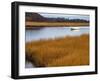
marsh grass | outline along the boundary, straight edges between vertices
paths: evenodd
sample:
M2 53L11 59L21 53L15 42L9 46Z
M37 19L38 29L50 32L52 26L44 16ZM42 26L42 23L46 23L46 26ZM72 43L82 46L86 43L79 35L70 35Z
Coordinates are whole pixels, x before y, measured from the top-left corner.
M83 22L27 22L29 21L25 22L26 28L39 27L54 27L52 26L57 27L62 27L69 26L67 27L75 26L73 27L78 26L89 26L89 23Z
M85 35L77 36L70 36L59 38L44 40L46 39L42 40L34 41L26 43L26 58L30 61L36 66L41 67L47 67L62 66L72 66L85 65L89 65L89 35L87 34L83 34Z

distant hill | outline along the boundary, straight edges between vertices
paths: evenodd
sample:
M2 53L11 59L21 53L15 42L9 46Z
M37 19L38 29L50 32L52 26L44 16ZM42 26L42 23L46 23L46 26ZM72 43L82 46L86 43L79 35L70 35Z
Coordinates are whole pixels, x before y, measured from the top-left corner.
M26 17L26 21L30 21L41 22L45 21L46 22L88 22L89 24L89 21L82 19L68 19L59 17L57 18L52 18L44 17L41 15L37 13L30 12L26 12L25 17Z
M30 12L26 13L26 21L45 21L45 18L39 14L37 13L30 13L32 12L28 13Z

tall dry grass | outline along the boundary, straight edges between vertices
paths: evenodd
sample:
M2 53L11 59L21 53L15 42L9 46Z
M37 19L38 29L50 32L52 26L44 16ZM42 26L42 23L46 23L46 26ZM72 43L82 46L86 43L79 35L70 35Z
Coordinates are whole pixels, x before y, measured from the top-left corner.
M75 36L71 37L69 36L62 38L56 38L53 40L54 39L43 40L30 42L26 43L26 58L30 61L36 66L45 67L61 66L69 66L84 65L89 65L89 35L85 34L87 35Z

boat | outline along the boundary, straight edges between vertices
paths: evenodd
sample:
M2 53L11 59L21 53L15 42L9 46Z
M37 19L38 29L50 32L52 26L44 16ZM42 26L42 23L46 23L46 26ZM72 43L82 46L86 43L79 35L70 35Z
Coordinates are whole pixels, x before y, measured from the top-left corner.
M71 31L79 31L81 29L78 27L71 27Z

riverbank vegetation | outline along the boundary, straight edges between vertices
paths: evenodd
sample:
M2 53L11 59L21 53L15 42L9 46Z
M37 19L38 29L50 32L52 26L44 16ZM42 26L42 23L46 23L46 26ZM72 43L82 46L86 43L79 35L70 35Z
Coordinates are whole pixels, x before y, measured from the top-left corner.
M32 64L38 67L49 67L64 66L76 66L85 65L89 65L89 35L87 34L83 34L85 35L77 36L68 36L60 38L51 39L34 41L30 42L27 42L25 46L27 47L25 47L26 49L25 48L26 53L26 59L31 62L32 62Z
M26 28L39 27L71 27L84 26L89 26L89 23L83 22L27 22L25 23L26 27Z

